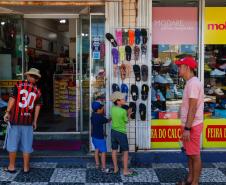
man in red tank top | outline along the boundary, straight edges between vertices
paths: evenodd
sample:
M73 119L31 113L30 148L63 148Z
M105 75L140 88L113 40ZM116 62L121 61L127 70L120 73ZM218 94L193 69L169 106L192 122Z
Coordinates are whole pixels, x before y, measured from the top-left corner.
M19 149L23 153L24 165L24 173L28 173L30 168L29 165L30 158L30 154L34 150L32 149L33 139L33 129L35 130L37 127L37 121L40 110L42 103L41 92L36 85L36 82L41 78L40 71L34 68L32 68L24 74L27 76L27 81L22 81L18 82L12 90L5 116L4 117L5 122L8 122L7 135L5 141L4 147L6 148L9 153L9 163L8 167L3 170L11 173L15 173L16 171L15 169L16 153Z

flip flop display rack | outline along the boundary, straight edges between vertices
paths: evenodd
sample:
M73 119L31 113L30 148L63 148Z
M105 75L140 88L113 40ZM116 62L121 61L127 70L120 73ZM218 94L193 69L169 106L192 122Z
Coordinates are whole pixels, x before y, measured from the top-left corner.
M116 91L120 91L125 94L126 98L127 104L131 109L132 107L133 113L129 121L127 129L127 133L131 150L137 147L136 138L139 137L143 137L148 140L149 135L142 133L141 134L142 130L150 128L151 100L150 96L151 92L150 90L151 82L150 75L151 77L151 63L148 59L150 54L146 51L149 46L148 33L148 28L115 28L112 33L107 33L106 38L111 44L111 59L109 63L110 67L110 94ZM139 128L143 127L143 129Z

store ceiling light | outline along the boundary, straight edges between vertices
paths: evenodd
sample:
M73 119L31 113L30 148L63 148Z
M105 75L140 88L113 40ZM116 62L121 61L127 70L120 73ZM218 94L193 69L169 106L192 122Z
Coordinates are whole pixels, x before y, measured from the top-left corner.
M62 19L58 22L60 22L60 24L65 24L66 23L66 19Z
M2 20L1 25L5 25L5 22L3 21Z

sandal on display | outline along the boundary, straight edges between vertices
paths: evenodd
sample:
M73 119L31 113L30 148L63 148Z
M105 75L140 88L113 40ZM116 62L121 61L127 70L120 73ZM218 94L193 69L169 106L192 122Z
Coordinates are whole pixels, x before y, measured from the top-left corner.
M125 59L125 47L123 46L119 46L119 52L120 60L122 63Z
M122 174L126 177L131 177L139 175L138 174L138 173L134 171L130 171L130 172L126 174Z
M131 72L132 67L130 63L128 62L129 63L125 63L126 67L126 78L130 78Z
M133 101L137 101L137 100L139 96L139 94L137 85L133 84L131 86L131 91L132 99Z
M135 75L135 79L136 81L140 81L141 79L141 72L140 74L141 71L140 66L136 64L134 65L133 66L133 70Z
M135 119L136 117L136 103L132 102L129 103L129 108L133 109L132 110L132 114L130 116L131 119Z
M129 44L130 46L134 45L135 39L135 32L133 30L129 30L128 32L129 38Z
M147 120L146 119L146 105L142 103L140 103L139 107L140 119L143 121Z
M138 61L139 60L140 50L139 46L135 46L134 49L134 57L135 61Z
M117 47L118 45L115 39L111 33L106 33L105 36L110 43L111 41L111 43L113 47Z
M119 53L117 49L116 48L112 48L113 64L118 64L119 60Z
M124 29L122 33L123 45L127 45L128 43L128 30L126 29Z
M116 32L116 36L117 44L120 46L122 46L122 30L121 29L117 29Z
M132 49L131 48L128 44L125 48L126 56L126 60L129 61L131 60Z
M140 43L140 39L141 33L140 29L135 29L135 42L138 46Z
M126 65L125 64L121 64L120 69L121 79L124 80L125 80L126 76Z
M146 65L142 65L141 68L141 75L142 81L146 82L148 78L148 66Z

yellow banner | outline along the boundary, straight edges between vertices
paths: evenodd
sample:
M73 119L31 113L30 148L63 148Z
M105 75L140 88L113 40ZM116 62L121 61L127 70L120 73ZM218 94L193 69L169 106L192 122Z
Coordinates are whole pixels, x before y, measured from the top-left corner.
M226 7L206 7L205 10L205 25L204 32L205 44L226 44L226 16L225 11L226 13Z
M158 119L156 120L151 120L151 148L154 149L175 149L180 148L179 141L180 135L181 137L181 121L178 119Z
M206 119L204 122L203 139L203 148L226 148L226 119Z

